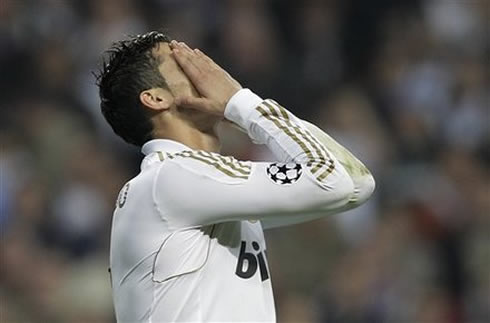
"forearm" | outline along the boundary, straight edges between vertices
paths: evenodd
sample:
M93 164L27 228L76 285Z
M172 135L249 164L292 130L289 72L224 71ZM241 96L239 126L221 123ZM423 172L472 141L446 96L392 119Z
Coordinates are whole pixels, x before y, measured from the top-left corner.
M353 188L344 204L337 204L334 208L332 204L326 207L320 208L315 211L311 210L294 215L269 217L262 219L264 227L274 227L294 224L312 220L351 209L358 206L368 199L374 189L374 180L367 168L350 152L317 127L299 119L272 100L265 100L242 89L242 93L232 98L230 107L234 112L229 119L239 125L240 129L245 130L255 143L266 144L276 157L283 162L292 162L306 163L311 173L319 170L317 165L330 163L333 167L324 169L321 175L316 175L316 182L326 190L332 189L331 184L337 181L323 182L325 178L329 177L329 172L334 169L338 178L348 177ZM256 106L250 113L242 113L248 108ZM256 112L260 111L260 117ZM339 174L345 174L340 177Z
M296 161L314 164L329 163L335 167L335 163L343 168L348 173L354 184L354 192L351 196L348 209L364 203L371 195L375 187L374 179L367 167L349 151L326 133L316 126L306 121L297 118L273 101L268 100L264 101L259 97L250 93L243 93L249 90L242 90L242 93L234 97L230 104L251 107L267 104L277 106L275 113L268 115L269 119L274 118L274 122L279 123L279 127L273 127L273 121L269 126L253 125L254 120L249 114L235 120L239 127L250 136L254 142L267 145L273 153L275 157L284 162ZM281 126L290 131L289 135L280 131ZM267 105L262 111L268 109ZM300 145L294 144L300 141Z

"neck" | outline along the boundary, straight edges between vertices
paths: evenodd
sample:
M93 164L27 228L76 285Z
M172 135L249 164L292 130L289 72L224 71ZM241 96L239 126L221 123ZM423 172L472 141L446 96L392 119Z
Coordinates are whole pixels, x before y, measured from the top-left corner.
M168 139L176 141L196 150L201 150L209 152L219 152L220 146L219 140L214 128L209 129L207 132L190 126L188 124L182 123L177 124L173 122L173 126L167 126L162 128L165 130L154 130L154 139Z

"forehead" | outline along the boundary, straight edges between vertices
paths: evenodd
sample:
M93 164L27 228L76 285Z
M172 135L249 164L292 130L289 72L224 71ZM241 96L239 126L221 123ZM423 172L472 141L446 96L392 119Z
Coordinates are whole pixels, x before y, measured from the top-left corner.
M174 58L171 54L172 52L168 43L161 42L154 48L152 53L159 63L159 69L161 73L165 80L169 85L182 82L182 81L187 80L186 76L178 65Z

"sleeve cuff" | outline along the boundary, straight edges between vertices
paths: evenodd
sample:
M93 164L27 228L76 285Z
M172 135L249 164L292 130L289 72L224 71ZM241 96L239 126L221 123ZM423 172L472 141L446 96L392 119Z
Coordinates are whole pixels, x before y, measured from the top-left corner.
M235 123L248 131L251 122L250 118L255 109L263 100L263 99L258 96L248 89L242 89L232 96L232 97L227 104L225 110L224 114L225 118Z

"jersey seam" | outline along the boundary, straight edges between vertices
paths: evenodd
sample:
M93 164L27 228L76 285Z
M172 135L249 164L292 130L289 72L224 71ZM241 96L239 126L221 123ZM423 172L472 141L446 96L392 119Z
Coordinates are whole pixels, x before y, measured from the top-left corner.
M152 323L152 317L154 309L156 296L155 298L156 286L157 286L155 281L154 278L156 261L159 253L165 244L168 239L175 233L173 232L163 241L155 254L152 267L152 276L151 278L153 291L152 294L152 300L149 317L149 323Z
M208 261L210 249L210 241L206 253L206 257L202 265L190 271L178 274L171 275L165 279L160 281L156 280L152 277L152 281L156 283L164 283L175 278L194 273L202 269ZM164 247L171 238L176 234L180 232L201 227L200 225L195 227L184 227L174 231L163 241L156 253L155 258L153 262L152 272L155 273L157 259L161 252ZM210 236L212 236L214 229L214 224L211 230Z
M199 290L198 296L199 294L199 307L198 305L199 311L199 322L203 322L202 306L201 302L202 294L202 282L201 284L203 273L208 262L211 251L213 235L217 224L213 224L210 235L210 239L205 263L203 265L200 269L199 274L199 282L198 286Z
M170 225L169 220L169 219L165 217L164 213L161 209L157 199L156 198L156 190L157 180L159 177L161 170L165 164L166 163L162 163L158 168L156 172L156 176L154 176L152 186L152 199L153 205L161 219L165 221Z

